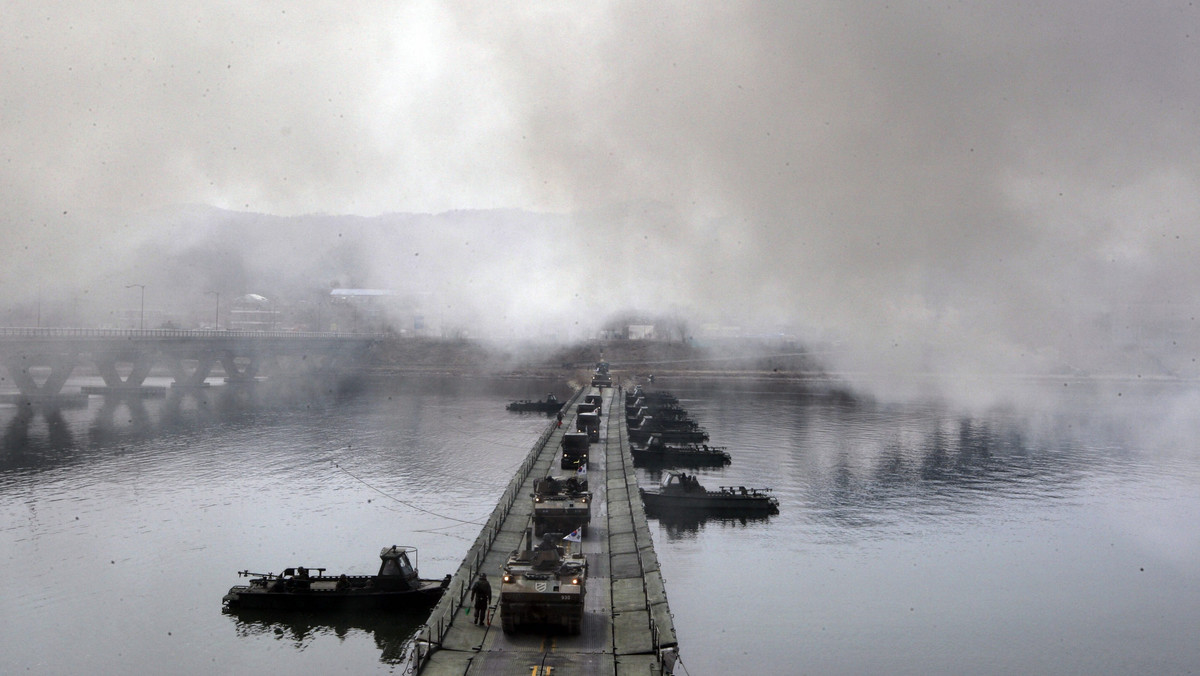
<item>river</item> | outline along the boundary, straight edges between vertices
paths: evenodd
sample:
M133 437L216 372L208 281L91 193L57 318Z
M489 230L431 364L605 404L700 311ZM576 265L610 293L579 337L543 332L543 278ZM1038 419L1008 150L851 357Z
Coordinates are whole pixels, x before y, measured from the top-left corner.
M715 520L689 524L651 524L681 647L682 673L845 674L1168 674L1200 671L1200 455L1196 447L1200 398L1194 384L1131 381L1057 384L1051 396L1025 399L1019 405L968 413L947 405L858 403L752 382L725 389L662 382L733 457L731 466L698 472L703 484L770 487L781 501L780 514L759 521ZM422 577L439 577L454 570L507 482L549 419L504 411L507 400L570 392L545 382L412 381L398 378L351 392L290 392L282 398L223 386L130 402L92 396L85 406L53 409L0 405L0 556L10 577L0 594L0 673L350 674L400 673L406 637L422 618L291 619L223 615L219 599L245 569L261 572L299 565L373 574L382 546L416 545ZM639 469L644 486L662 478Z

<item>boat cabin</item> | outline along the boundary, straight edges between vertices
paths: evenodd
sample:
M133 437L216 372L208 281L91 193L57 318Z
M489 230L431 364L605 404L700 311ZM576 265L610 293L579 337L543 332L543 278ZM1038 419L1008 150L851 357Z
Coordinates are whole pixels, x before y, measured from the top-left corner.
M662 481L661 486L664 492L705 492L704 488L698 481L695 476L680 472L673 472L668 474Z
M398 589L411 589L419 586L419 582L417 570L407 555L408 551L416 552L416 548L393 545L394 546L383 548L380 554L381 564L376 580L377 586Z

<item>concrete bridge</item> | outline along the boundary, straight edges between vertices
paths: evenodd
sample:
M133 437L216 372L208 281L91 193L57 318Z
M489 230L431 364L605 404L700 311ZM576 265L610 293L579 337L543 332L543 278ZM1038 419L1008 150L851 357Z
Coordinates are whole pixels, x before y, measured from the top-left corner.
M216 366L220 364L228 381L253 381L267 364L286 370L314 371L341 368L363 358L371 346L390 337L386 334L315 333L272 331L72 329L68 328L0 328L0 358L11 380L23 397L37 399L57 397L76 367L91 366L101 376L110 392L139 390L154 367L163 367L169 370L176 386L201 386Z

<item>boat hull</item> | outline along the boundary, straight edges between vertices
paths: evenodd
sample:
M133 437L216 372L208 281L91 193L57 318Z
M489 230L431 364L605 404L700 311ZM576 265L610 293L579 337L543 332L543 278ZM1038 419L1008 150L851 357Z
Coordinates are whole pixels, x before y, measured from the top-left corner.
M635 467L658 468L681 467L720 467L731 463L731 459L728 453L718 449L706 449L702 447L686 446L677 447L661 445L647 446L631 444L631 453Z
M360 590L340 591L320 589L275 591L259 587L247 586L233 586L223 599L226 607L232 609L254 609L292 611L336 612L345 611L392 611L409 609L430 608L440 599L444 590L439 581L432 581L418 589L389 591L375 590Z
M643 504L648 515L679 513L702 513L728 515L748 514L757 515L778 514L778 506L774 498L764 495L744 495L732 493L707 492L701 495L677 494L667 494L647 491L640 489Z

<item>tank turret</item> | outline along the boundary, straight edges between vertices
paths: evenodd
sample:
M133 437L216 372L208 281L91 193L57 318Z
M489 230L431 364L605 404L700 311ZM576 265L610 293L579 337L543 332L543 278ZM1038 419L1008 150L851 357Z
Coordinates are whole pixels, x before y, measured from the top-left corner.
M581 631L586 591L587 561L582 553L570 551L571 541L563 538L561 533L546 533L535 547L532 529L527 529L523 541L524 548L513 551L505 564L501 580L500 609L503 630L509 634L527 626L559 628L570 634L577 634Z

